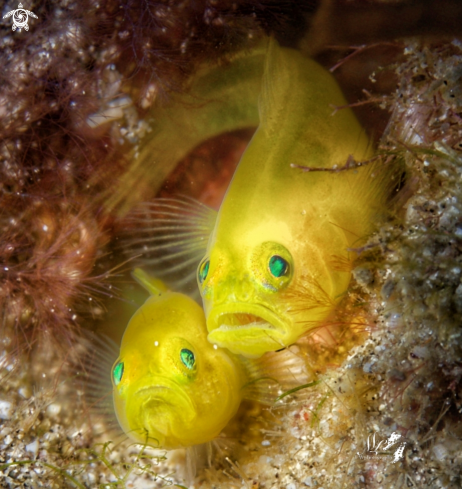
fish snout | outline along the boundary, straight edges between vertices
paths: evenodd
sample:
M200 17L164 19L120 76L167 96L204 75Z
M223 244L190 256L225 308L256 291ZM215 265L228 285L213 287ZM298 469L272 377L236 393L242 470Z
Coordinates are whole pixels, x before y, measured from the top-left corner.
M217 306L228 303L243 302L249 301L254 296L255 285L250 279L249 274L236 273L221 274L212 278L208 287L209 291L205 299Z

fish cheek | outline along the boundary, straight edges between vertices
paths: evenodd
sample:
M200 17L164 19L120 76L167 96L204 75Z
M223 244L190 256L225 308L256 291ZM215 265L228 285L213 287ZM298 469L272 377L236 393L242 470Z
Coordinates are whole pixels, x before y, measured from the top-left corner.
M211 440L218 435L237 411L241 400L241 380L235 364L230 360L228 355L222 351L214 352L203 358L203 368L193 384L189 388L194 391L194 395L198 414L194 429L201 433L201 435L205 439Z
M113 395L113 401L115 414L120 426L124 432L128 435L131 430L130 426L132 425L131 417L131 413L127 412L126 400L121 396L120 392L114 390Z

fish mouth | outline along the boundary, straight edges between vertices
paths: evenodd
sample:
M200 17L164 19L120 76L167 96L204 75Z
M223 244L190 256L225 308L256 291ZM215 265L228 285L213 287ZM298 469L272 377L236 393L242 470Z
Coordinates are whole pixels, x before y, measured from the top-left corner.
M207 326L209 331L208 340L212 343L228 349L234 353L256 358L268 351L274 351L287 346L284 341L287 329L285 322L276 314L265 306L257 304L234 303L230 305L214 308L207 319Z
M138 417L140 424L137 430L142 437L144 437L143 441L156 446L168 449L178 445L178 425L182 425L183 421L195 418L196 414L196 408L195 404L187 393L177 384L169 379L156 377L151 379L149 385L139 387L132 399L137 407L138 413Z
M148 385L141 387L137 390L136 395L145 399L159 401L174 407L176 409L182 409L182 407L186 407L189 409L195 409L195 405L188 394L184 392L183 388L175 382L163 377L153 377Z

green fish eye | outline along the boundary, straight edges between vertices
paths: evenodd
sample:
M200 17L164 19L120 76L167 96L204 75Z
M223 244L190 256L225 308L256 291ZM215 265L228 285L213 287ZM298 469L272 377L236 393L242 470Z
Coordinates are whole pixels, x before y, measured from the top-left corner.
M200 265L198 274L199 278L199 282L202 284L204 282L207 277L209 269L210 260L206 260Z
M289 263L285 259L278 255L275 255L270 258L269 263L269 269L272 275L277 278L287 275L289 272Z
M195 358L193 352L188 349L182 349L180 353L180 357L183 364L190 370L194 369L195 363Z
M120 360L115 366L113 370L113 376L114 384L117 386L121 381L123 376L124 370L124 363Z

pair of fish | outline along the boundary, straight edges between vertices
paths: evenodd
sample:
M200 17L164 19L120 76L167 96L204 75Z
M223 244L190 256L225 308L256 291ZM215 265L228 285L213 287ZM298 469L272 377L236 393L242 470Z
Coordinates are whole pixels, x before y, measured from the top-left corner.
M205 311L184 294L162 291L149 276L138 270L134 275L153 294L132 318L124 334L119 357L112 369L114 404L120 426L133 439L167 448L176 448L207 442L217 436L236 412L242 399L246 397L263 400L276 397L274 385L284 390L300 382L300 363L294 368L293 357L288 350L268 354L289 346L307 331L318 326L327 319L348 287L353 254L348 249L359 244L371 232L373 219L383 207L390 188L390 171L369 165L346 171L328 171L344 166L352 157L360 161L370 155L370 143L351 110L346 107L333 115L333 106L347 105L332 76L316 63L293 50L281 48L272 40L265 61L259 104L259 126L236 170L218 214L189 199L163 199L143 208L131 218L141 229L126 242L129 255L158 253L152 260L143 259L144 265L154 265L167 279L179 272L179 278L169 281L177 290L197 279ZM301 174L294 166L316 167L320 170ZM280 362L282 369L272 368Z

